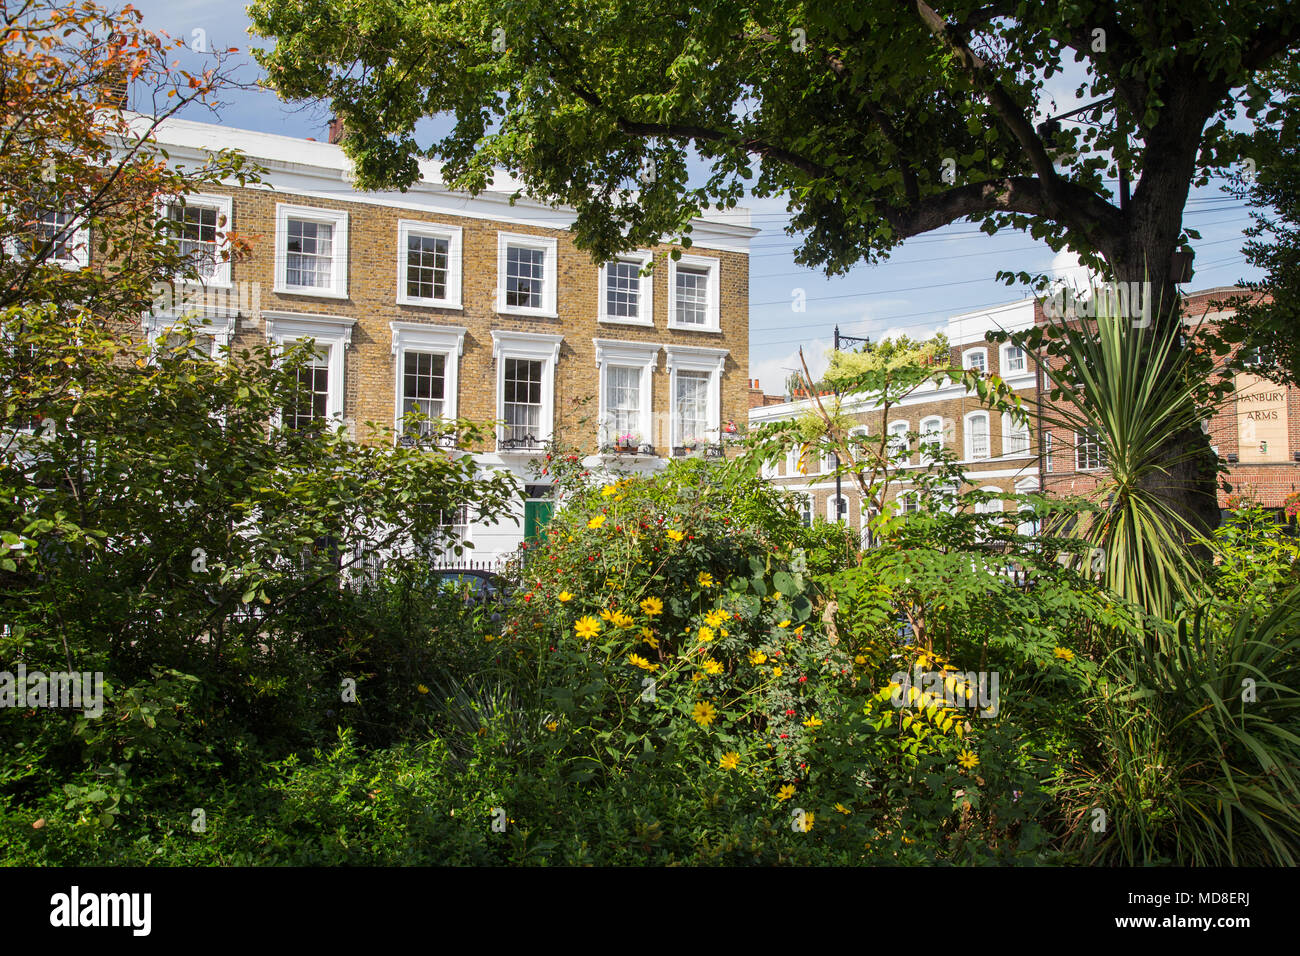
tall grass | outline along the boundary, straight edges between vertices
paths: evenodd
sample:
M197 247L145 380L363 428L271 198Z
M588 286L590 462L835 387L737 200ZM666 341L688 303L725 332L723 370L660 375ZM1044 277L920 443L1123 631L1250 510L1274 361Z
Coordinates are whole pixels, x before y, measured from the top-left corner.
M1260 620L1249 605L1233 620L1222 624L1204 608L1186 610L1172 626L1158 627L1149 639L1113 651L1102 665L1103 676L1090 703L1091 753L1059 792L1074 826L1067 842L1086 862L1139 865L1168 862L1180 865L1294 865L1300 861L1300 591L1297 587Z

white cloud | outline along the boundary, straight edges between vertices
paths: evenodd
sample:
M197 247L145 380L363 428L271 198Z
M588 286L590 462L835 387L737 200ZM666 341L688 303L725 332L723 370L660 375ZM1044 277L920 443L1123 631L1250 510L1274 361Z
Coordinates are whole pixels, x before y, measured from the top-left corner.
M1074 290L1083 290L1098 281L1097 274L1082 265L1077 255L1069 249L1063 249L1052 258L1051 271L1055 278L1052 284L1053 290L1066 286Z

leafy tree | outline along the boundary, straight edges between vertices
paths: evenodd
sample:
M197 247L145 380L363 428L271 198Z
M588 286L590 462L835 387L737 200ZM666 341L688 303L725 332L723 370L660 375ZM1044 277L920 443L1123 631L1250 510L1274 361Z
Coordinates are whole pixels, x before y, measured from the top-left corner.
M159 125L183 110L211 105L233 82L225 65L231 50L213 50L201 74L180 69L170 60L183 42L142 28L140 13L129 7L113 13L91 3L0 0L0 95L5 107L0 143L0 308L32 302L71 303L106 317L145 313L156 298L158 284L199 277L194 260L182 253L165 218L160 221L158 203L230 178L242 184L255 177L244 158L229 150L188 168L173 167L150 140ZM122 110L128 89L134 89L138 100L152 99L152 113ZM222 256L238 255L246 241L228 229ZM95 269L68 269L69 261L93 262Z
M1294 4L1092 0L1062 5L953 0L939 9L927 2L804 3L799 0L678 6L622 0L526 0L506 6L482 0L291 0L256 0L249 9L255 32L276 42L258 56L283 96L328 98L351 132L346 145L363 186L405 187L417 178L420 157L438 158L450 185L480 190L498 164L521 176L529 194L577 208L576 238L599 259L673 234L689 245L689 219L708 205L732 206L745 196L789 196L791 231L803 236L796 260L834 274L882 258L905 239L960 220L1027 231L1058 249L1070 247L1123 282L1150 281L1160 326L1175 323L1175 251L1193 235L1181 223L1189 188L1238 160L1226 124L1240 106L1251 116L1268 96L1255 77L1300 41L1300 11ZM1154 491L1208 527L1218 522L1208 442L1198 429L1170 437L1167 465L1145 477ZM1092 124L1036 122L1055 110L1046 83L1066 71L1079 71L1076 93L1097 101ZM417 122L444 111L456 117L452 130L432 144L417 141ZM1123 170L1135 184L1128 202L1111 185ZM699 182L689 180L692 148L709 170Z
M1249 240L1243 248L1248 263L1265 270L1264 280L1240 282L1252 294L1235 297L1228 303L1235 311L1220 325L1219 333L1228 341L1242 344L1241 365L1274 381L1300 384L1300 147L1300 61L1291 60L1270 74L1270 86L1278 97L1264 124L1242 139L1241 152L1249 158L1256 175L1239 177L1228 190L1252 203L1254 224L1245 232Z

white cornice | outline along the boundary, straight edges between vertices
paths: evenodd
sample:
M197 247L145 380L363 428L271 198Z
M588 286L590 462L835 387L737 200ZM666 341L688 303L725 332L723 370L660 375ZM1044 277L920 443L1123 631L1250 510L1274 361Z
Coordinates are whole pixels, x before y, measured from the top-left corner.
M504 170L494 170L492 186L475 196L446 189L441 182L441 164L420 159L421 180L405 191L360 192L351 185L352 165L339 145L174 118L161 123L153 139L168 150L172 160L202 161L221 149L236 149L267 170L269 182L249 185L245 188L289 192L305 196L495 221L558 230L568 230L577 218L575 209L548 205L519 194L524 184ZM694 248L749 253L749 241L761 231L750 225L749 211L744 209L710 210L691 222ZM143 133L151 119L134 113L132 124Z

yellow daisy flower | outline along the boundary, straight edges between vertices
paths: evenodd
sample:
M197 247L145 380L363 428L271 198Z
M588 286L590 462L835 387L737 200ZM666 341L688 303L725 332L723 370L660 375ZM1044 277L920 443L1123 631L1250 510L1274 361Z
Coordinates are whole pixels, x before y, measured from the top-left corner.
M607 497L613 495L617 492L617 485L607 485L602 488L601 495Z
M803 832L809 832L813 827L815 819L815 814L811 811L806 811L803 817L803 824L802 828Z
M679 542L683 540L685 536L684 533L676 529L669 529L666 533L669 538L675 542Z
M778 666L779 667L774 667L773 672L773 676L779 678L782 674L782 668Z
M704 679L704 674L698 671L693 673L691 678L692 682L695 682Z
M575 623L574 629L576 634L583 639L590 639L595 637L599 632L601 628L599 621L589 615L585 615Z
M835 810L845 815L851 814L851 812L848 808L844 807L841 803L837 802L834 806Z
M778 626L781 628L786 628L790 626L791 620L787 619L780 622Z
M615 611L611 618L611 622L617 627L623 628L632 626L633 620L630 616L621 611Z
M823 725L823 721L814 716L811 716L802 723L806 728L812 729Z
M1074 656L1074 652L1070 649L1061 647L1055 647L1053 652L1055 657L1069 662L1073 660Z
M692 713L692 717L696 722L702 726L708 726L716 717L717 712L713 705L707 702L699 702L695 704Z
M709 572L700 572L697 577L698 585L704 588L709 588L714 586L714 580L712 576Z
M420 684L417 687L417 692L422 695L429 693L429 689L426 685Z
M790 799L796 794L796 789L794 785L789 784L785 784L777 791L777 800L784 801Z
M549 721L545 726L548 731L554 732L558 727L558 721Z
M966 748L958 756L957 761L964 769L971 770L978 765L979 761L977 756Z
M722 674L723 668L719 661L707 657L701 660L701 666L706 673L712 675Z
M738 753L734 752L727 752L720 757L720 764L723 770L732 770L737 769L740 757Z
M637 654L633 653L628 658L629 663L638 668L648 671L656 670L658 665L652 663L645 658Z
M602 515L594 517L588 521L587 526L590 529L597 529L603 525L606 520L606 516Z
M560 592L557 598L561 603L565 603L571 600L573 596L571 593L566 590Z
M700 641L705 643L710 642L714 639L715 634L711 627L701 626L698 630L698 638Z
M749 661L752 665L757 666L763 664L767 659L766 654L758 650L751 650L748 655Z
M651 596L646 598L640 602L640 606L644 614L649 617L653 617L662 614L663 608L663 602L660 598Z
M729 613L721 609L714 609L705 616L705 620L708 625L713 628L717 628L730 619Z

